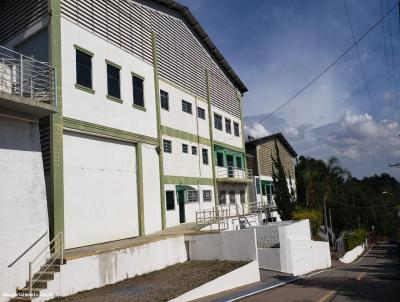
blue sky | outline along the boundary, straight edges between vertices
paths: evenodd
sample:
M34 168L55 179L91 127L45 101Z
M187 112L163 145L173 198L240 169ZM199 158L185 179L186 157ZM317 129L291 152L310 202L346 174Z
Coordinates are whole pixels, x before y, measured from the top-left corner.
M400 46L399 13L397 8L380 24L359 43L359 50L371 98L366 91L356 50L351 51L325 75L291 103L269 119L260 124L254 124L289 98L335 59L354 42L342 0L331 1L309 0L179 0L182 4L188 6L220 50L249 89L244 98L244 108L245 122L251 135L260 136L279 131L283 132L299 154L325 159L334 155L357 177L387 172L400 179L400 169L387 167L389 163L400 161L399 117L400 73L399 51ZM351 23L357 38L367 31L381 16L381 5L384 12L395 5L396 0L347 0ZM386 58L384 38L386 38Z

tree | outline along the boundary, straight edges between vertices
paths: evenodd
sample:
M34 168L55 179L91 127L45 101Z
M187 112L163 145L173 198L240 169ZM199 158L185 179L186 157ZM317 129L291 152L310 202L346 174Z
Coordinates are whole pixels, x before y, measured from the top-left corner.
M273 165L272 173L274 188L274 193L277 210L282 220L288 220L292 219L292 214L294 207L294 191L292 186L290 182L290 191L289 189L287 179L282 161L280 155L277 140L275 140L275 151L276 155L275 157L271 154ZM289 180L290 176L288 172Z

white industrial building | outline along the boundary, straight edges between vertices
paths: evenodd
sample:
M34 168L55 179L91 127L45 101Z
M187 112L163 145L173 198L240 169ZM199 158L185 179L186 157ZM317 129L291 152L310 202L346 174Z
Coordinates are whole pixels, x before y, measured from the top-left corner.
M248 184L251 180L251 172L246 169L244 142L242 132L242 96L247 89L187 8L171 0L152 1L140 0L100 1L82 0L2 1L0 12L0 45L43 62L48 62L56 69L57 99L57 112L40 120L41 148L49 153L43 159L47 196L50 239L63 232L66 249L79 247L149 234L180 223L195 221L196 211L212 208L219 204L248 203Z

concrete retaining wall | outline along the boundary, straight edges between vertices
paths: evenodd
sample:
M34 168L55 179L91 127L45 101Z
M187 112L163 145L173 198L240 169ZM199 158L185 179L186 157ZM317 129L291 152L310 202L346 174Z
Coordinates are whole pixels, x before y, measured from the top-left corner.
M183 236L179 237L166 239L135 247L114 251L107 252L100 254L81 258L68 261L67 265L62 266L60 273L55 274L55 280L48 283L48 288L40 293L44 295L36 300L43 301L50 299L52 295L59 296L66 296L82 291L100 287L109 284L164 268L171 265L187 261L187 256Z
M276 271L281 271L280 254L280 248L258 248L257 251L258 251L258 255L259 267L263 269L275 270Z

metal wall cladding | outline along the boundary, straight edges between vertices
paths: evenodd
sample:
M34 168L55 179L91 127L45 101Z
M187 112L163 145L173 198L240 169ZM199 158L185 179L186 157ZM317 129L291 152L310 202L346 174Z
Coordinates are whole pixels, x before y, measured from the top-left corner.
M25 30L38 21L48 15L48 0L2 0L0 3L0 43L4 43L8 41L13 37Z
M210 95L212 104L222 110L240 118L240 103L238 99L236 89L191 30L182 19L175 17L173 12L169 15L163 12L149 8L137 2L125 0L63 0L61 4L62 16L100 37L137 56L146 62L152 64L152 32L157 32L157 46L160 77L170 81L207 100L207 88L206 69L210 71Z

